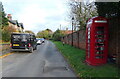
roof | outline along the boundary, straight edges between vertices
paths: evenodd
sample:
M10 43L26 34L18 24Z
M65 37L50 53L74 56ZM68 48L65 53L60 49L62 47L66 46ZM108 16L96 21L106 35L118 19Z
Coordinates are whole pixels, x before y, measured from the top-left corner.
M9 22L15 25L18 25L19 28L18 21L16 20L9 20Z
M69 34L72 33L72 30L61 30L61 32L65 34ZM73 30L73 32L74 32L74 31Z
M8 20L9 22L15 25L15 24L12 20Z
M24 29L23 24L24 23L18 23L19 26Z
M9 22L13 24L18 26L19 27L20 27L24 29L23 24L24 23L18 23L18 21L16 20L9 20Z

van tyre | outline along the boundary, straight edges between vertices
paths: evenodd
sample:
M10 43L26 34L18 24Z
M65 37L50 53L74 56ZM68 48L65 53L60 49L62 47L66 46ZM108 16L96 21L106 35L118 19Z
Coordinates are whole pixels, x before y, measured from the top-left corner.
M30 53L33 53L33 47L30 48Z
M35 46L33 50L37 50L37 46Z
M37 46L36 45L35 50L37 50Z

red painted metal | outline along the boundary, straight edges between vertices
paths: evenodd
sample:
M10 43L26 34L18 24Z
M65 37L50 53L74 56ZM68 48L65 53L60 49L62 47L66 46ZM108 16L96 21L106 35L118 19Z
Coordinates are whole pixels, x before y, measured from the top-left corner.
M95 66L105 64L107 62L108 48L108 20L106 18L102 17L94 17L90 19L89 19L87 23L86 32L86 60L84 60L88 63L87 64Z

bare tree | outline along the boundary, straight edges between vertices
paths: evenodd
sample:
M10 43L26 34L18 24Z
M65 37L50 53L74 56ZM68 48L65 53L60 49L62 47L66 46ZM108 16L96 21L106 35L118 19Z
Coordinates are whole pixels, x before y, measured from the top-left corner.
M90 18L94 16L95 16L99 15L97 14L97 10L94 2L81 2L77 0L70 0L69 2L70 10L71 8L70 13L70 18L74 17L74 26L77 26L74 28L78 27L80 29L84 29L86 25L86 21Z

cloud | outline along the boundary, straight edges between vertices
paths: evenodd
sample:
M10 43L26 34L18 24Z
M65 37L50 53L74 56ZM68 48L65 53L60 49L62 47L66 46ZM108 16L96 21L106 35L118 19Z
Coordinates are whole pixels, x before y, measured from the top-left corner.
M23 23L24 25L25 30L31 30L35 32L36 34L39 30L43 30L48 28L54 31L59 28L60 23L64 28L64 26L68 26L70 24L66 21L67 13L67 8L65 4L65 0L2 0L6 13L11 13L13 17L13 19L17 19L18 21Z

